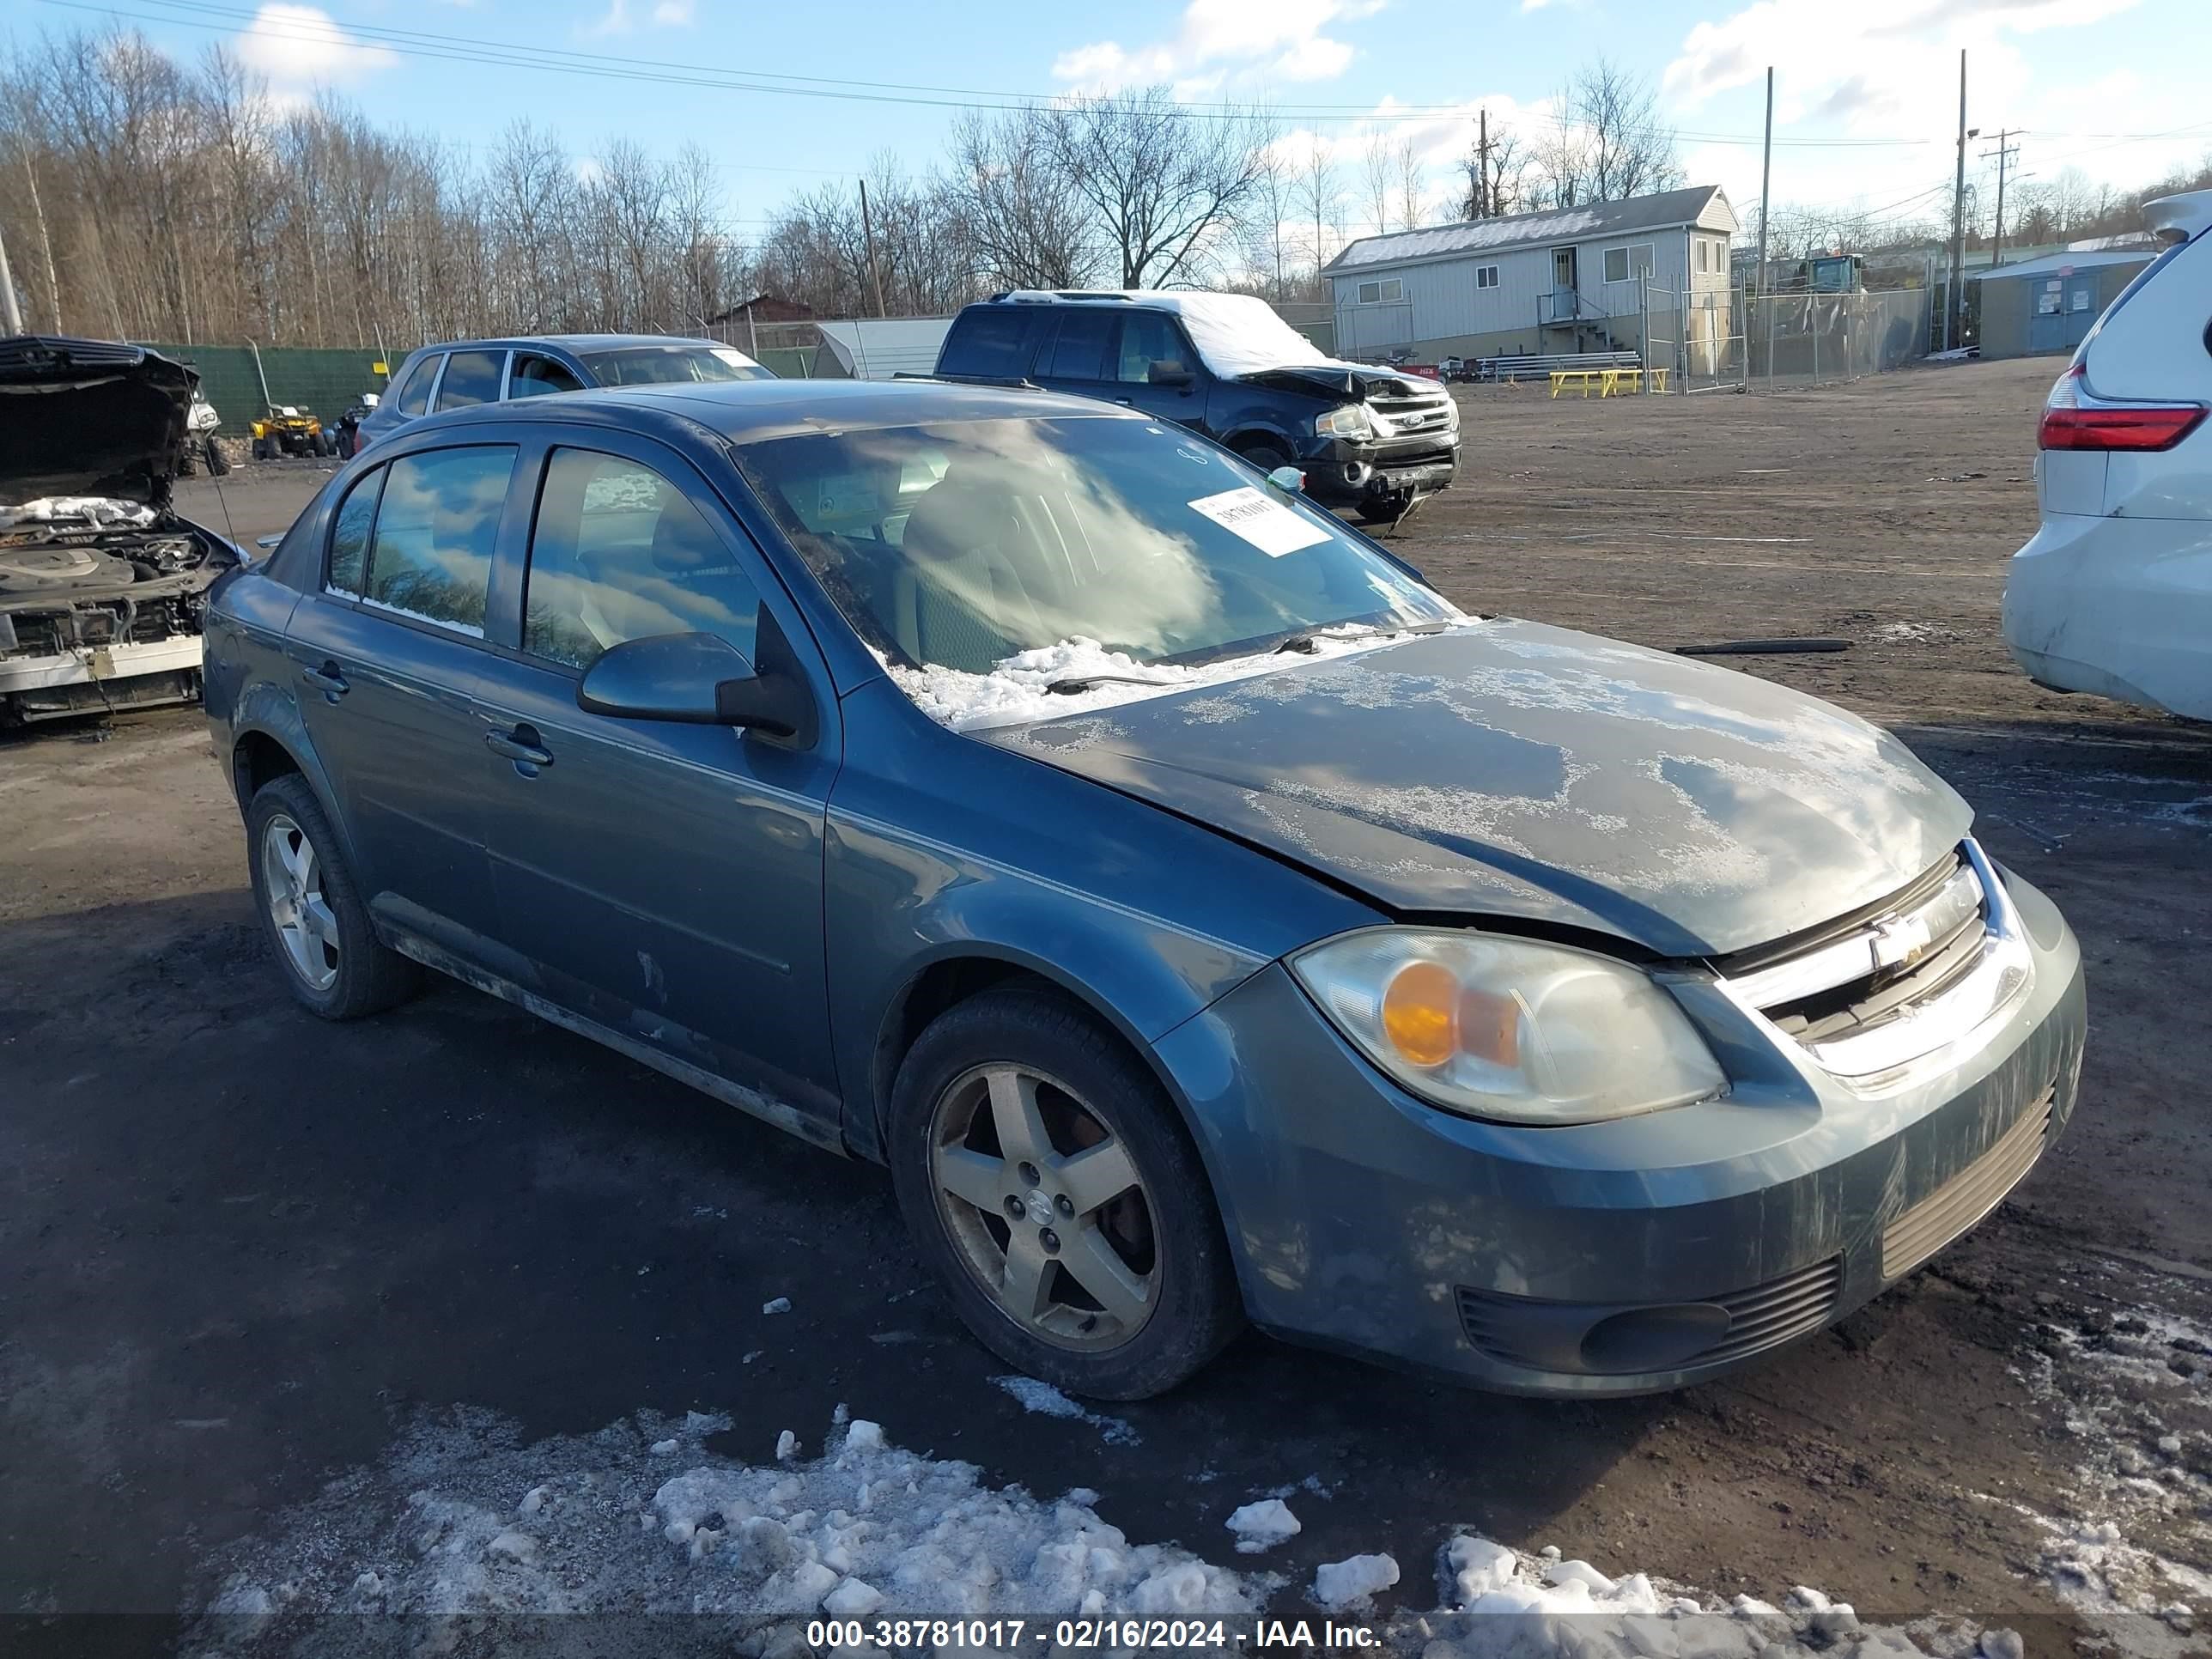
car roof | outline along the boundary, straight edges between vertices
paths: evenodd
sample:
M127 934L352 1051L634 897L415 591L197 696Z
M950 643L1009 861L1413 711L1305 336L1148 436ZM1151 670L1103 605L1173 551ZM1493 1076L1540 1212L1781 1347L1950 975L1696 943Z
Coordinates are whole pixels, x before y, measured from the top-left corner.
M417 352L477 349L519 349L549 346L573 352L633 347L717 346L722 343L700 337L645 334L610 333L580 333L482 337L434 343L416 349Z
M409 436L443 428L521 420L619 426L631 423L641 411L682 419L735 444L778 437L981 420L1065 418L1151 420L1139 412L1090 399L1024 388L926 380L886 381L778 379L583 390L551 398L480 404L431 416L410 424Z

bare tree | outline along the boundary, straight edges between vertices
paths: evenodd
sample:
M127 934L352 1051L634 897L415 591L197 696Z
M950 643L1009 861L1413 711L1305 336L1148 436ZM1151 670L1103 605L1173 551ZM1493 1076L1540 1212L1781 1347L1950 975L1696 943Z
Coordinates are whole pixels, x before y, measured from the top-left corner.
M1260 280L1266 297L1278 301L1291 297L1292 266L1297 263L1289 219L1296 209L1293 198L1295 183L1288 164L1273 145L1262 161L1262 169L1250 211L1245 215L1239 240L1243 264Z
M1318 273L1341 245L1344 237L1342 185L1330 153L1316 133L1311 135L1293 179L1292 198L1304 222L1310 224L1313 235L1308 256Z
M969 115L956 125L952 137L953 190L978 275L994 287L1054 289L1081 286L1093 270L1092 237L1087 201L1070 175L1053 164L1050 120L1042 111L1025 107L1007 116Z
M1390 227L1394 161L1387 133L1379 126L1368 134L1363 154L1361 180L1368 222L1376 234L1388 234Z
M1524 210L1527 179L1533 161L1517 135L1502 123L1488 128L1488 148L1486 155L1480 143L1472 144L1459 165L1464 179L1459 211L1468 220L1509 216Z
M1401 140L1393 153L1400 198L1400 216L1402 228L1411 229L1418 227L1423 219L1424 169L1414 139L1409 136Z
M1257 112L1228 112L1219 118L1189 119L1165 86L1074 100L1050 111L1051 155L1097 216L1103 241L1119 264L1121 286L1133 288L1194 280L1207 270L1217 246L1233 234L1257 191L1272 131Z
M1682 181L1674 132L1662 121L1656 92L1650 82L1601 57L1553 96L1546 127L1537 141L1534 169L1541 182L1547 206L1571 206L1581 202L1616 200L1674 187Z

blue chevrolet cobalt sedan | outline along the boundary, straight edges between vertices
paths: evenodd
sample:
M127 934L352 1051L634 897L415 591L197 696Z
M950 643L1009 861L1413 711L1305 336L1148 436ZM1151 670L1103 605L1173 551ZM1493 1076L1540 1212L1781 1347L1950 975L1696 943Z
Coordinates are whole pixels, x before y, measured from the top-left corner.
M1463 613L1403 561L1222 449L1146 415L1019 387L766 380L603 391L430 416L343 467L267 559L220 582L205 626L206 706L243 815L252 888L280 974L302 1005L331 1019L392 1009L434 968L823 1146L886 1164L916 1243L978 1338L1025 1373L1109 1400L1165 1390L1206 1363L1243 1325L1521 1392L1600 1396L1708 1378L1832 1324L1974 1224L2031 1169L2073 1110L2085 1024L2078 946L2052 904L1977 847L1963 800L1887 733L1822 702L1733 672L1526 621Z

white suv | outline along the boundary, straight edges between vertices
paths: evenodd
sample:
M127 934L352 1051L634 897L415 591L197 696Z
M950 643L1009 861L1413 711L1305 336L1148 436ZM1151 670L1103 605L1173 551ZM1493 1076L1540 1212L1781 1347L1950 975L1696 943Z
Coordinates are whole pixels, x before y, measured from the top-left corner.
M2168 245L2100 317L2051 391L2039 426L2037 477L2041 526L2012 561L2002 603L2002 631L2014 658L2033 680L2057 690L2091 692L2199 720L2212 720L2212 190L2199 191L2148 203L2146 218Z

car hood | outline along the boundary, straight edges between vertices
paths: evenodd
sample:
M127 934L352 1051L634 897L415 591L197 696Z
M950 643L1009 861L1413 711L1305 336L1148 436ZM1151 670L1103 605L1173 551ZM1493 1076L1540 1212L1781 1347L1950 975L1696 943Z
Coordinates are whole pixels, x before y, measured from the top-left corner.
M1765 681L1693 660L1523 621L1499 620L1094 713L973 734L1220 830L1407 915L1496 916L1603 933L1669 958L1724 954L1817 925L1896 891L1958 844L1972 821L1966 804L1888 733L1833 706Z
M15 504L51 496L98 496L166 507L184 445L197 374L190 368L150 350L112 343L52 337L18 337L0 341L0 503Z
M1442 390L1440 384L1425 377L1407 375L1391 369L1332 360L1253 371L1237 377L1249 383L1340 399L1349 397L1363 402L1376 397L1405 398Z

